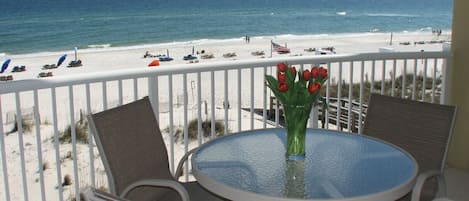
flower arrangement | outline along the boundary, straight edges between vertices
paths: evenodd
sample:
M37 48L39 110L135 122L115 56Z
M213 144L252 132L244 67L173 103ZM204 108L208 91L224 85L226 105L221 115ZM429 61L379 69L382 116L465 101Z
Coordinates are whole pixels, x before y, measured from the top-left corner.
M324 84L328 77L328 73L326 68L315 66L310 69L312 70L307 69L298 71L294 66L288 67L288 65L284 63L278 63L277 66L277 79L270 75L266 75L267 85L271 90L274 94L277 99L283 104L290 105L306 105L313 104L317 103L318 98L322 100L322 97L319 92L321 88Z
M312 108L314 104L317 104L319 99L325 104L325 102L320 94L320 90L324 84L328 77L328 73L326 69L322 67L315 66L310 69L300 69L299 73L294 66L289 67L286 63L279 63L277 66L277 79L270 75L265 76L268 86L283 106L285 120L287 133L286 152L287 158L290 160L300 160L304 159L305 153L305 137L307 122Z

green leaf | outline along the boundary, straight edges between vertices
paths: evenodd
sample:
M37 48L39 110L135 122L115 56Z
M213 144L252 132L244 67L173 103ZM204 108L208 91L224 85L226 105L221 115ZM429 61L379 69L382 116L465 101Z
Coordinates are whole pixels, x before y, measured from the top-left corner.
M326 105L324 98L320 94L322 87L327 79L328 78L324 79L320 77L316 78L316 79L311 77L308 81L302 79L303 70L301 68L295 76L290 67L285 73L286 81L288 85L289 89L285 92L280 92L278 88L279 83L277 79L270 75L264 75L267 82L267 86L269 87L276 97L282 104L311 106L319 103L319 101ZM321 89L313 94L309 93L308 88L309 83L313 83L317 82L321 83ZM296 77L298 77L296 81L295 80Z

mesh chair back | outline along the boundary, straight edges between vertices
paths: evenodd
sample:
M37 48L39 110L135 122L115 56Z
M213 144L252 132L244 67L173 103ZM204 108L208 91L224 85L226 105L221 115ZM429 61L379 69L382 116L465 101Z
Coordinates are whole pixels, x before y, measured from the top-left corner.
M403 99L375 94L372 94L369 104L366 118L363 130L364 134L387 141L402 148L410 153L416 160L419 166L419 172L430 170L438 170L443 171L448 146L451 136L456 110L454 106L435 104Z
M89 115L89 121L105 167L110 181L111 192L120 195L124 188L130 184L139 180L146 179L173 179L169 169L167 150L160 131L159 126L155 117L148 96L134 102L101 112L95 114ZM159 197L168 191L165 189L160 190L152 188L150 195L140 191L150 191L150 189L142 188L131 192L127 198L134 200L145 200L137 197L143 193L148 197Z

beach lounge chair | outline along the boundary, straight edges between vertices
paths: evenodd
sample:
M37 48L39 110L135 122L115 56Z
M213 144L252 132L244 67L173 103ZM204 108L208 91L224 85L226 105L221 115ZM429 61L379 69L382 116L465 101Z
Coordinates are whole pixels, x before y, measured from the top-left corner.
M223 54L223 57L226 58L236 57L238 55L234 52L232 53L227 53Z
M415 186L411 194L407 195L401 200L409 200L410 196L412 201L427 200L431 200L435 197L446 196L446 188L443 175L448 147L450 140L456 112L456 108L452 106L428 103L380 95L376 94L372 94L368 105L367 114L363 130L363 134L381 139L400 147L410 153L416 160L419 166L419 175Z
M22 65L23 66L17 66L13 67L12 71L10 72L21 72L26 71L26 66Z
M255 51L250 53L252 54L250 55L255 56L260 56L265 55L265 52L263 51Z
M0 81L9 81L13 80L13 76L12 75L8 75L6 76L0 76Z
M44 66L43 64L43 69L54 69L58 67L56 64L45 64Z
M306 52L312 52L316 51L316 48L308 48L303 50Z
M159 54L155 55L148 52L150 51L146 51L144 55L143 54L143 58L153 58L165 56L166 55Z
M53 75L53 73L51 72L40 72L38 75L39 78L48 77L54 76Z
M209 54L202 54L201 58L204 59L211 59L216 57L211 53Z
M101 112L93 114L87 116L93 134L107 174L111 194L131 200L142 201L166 200L171 201L187 200L202 201L217 201L222 199L209 192L203 188L196 182L178 182L179 175L181 175L182 163L180 162L173 176L169 170L168 153L150 102L148 96L134 102ZM181 161L187 160L189 154L193 151L183 157Z
M183 56L183 60L193 60L197 59L197 56L196 56L192 54L188 54L190 55Z
M20 72L20 68L18 66L14 66L11 72Z
M82 66L82 61L80 60L74 60L70 61L70 62L67 67L78 67Z

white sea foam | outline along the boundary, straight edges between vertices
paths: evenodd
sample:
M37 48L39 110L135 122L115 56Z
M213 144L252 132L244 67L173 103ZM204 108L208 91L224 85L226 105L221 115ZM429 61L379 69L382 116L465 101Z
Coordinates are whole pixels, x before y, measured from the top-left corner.
M88 45L89 48L106 48L111 47L111 44L91 44L93 45Z
M341 12L336 12L337 15L343 16L347 15L347 12L343 11L339 11Z
M377 17L418 17L419 15L404 14L396 13L365 13L366 16Z
M418 29L423 32L427 31L431 31L434 29L431 27L425 27Z

